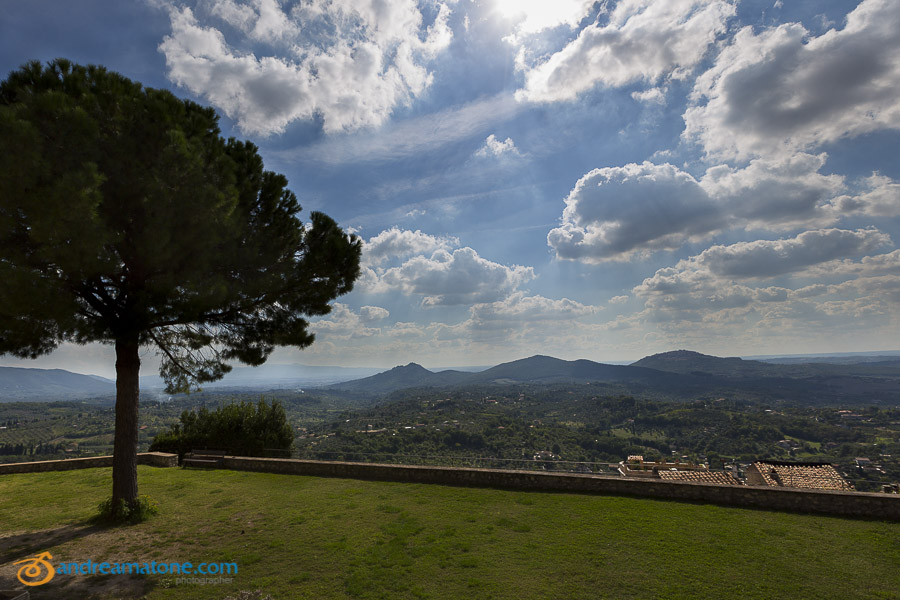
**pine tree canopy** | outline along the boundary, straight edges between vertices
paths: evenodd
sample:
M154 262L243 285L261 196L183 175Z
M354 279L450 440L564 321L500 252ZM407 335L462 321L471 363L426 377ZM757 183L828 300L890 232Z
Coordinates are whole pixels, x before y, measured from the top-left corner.
M0 353L33 358L50 352L62 342L134 343L155 347L162 360L161 373L172 391L184 391L200 383L218 379L230 370L229 362L262 365L276 346L306 347L313 342L306 317L328 314L331 300L349 291L359 273L360 241L322 213L312 212L306 225L299 219L300 207L284 176L266 170L254 144L221 137L215 110L140 84L98 66L80 66L60 58L44 66L37 62L28 63L0 84Z

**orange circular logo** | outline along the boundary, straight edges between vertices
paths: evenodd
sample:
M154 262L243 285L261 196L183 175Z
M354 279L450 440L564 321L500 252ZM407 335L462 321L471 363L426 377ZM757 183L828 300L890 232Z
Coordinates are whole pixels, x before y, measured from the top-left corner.
M36 586L44 584L48 582L56 575L55 567L48 561L53 558L49 552L45 552L37 556L12 563L24 565L18 570L17 575L20 582L27 586Z

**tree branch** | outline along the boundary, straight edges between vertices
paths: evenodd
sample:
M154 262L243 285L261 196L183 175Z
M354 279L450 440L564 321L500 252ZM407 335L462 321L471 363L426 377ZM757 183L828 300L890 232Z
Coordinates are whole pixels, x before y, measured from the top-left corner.
M152 329L147 331L154 342L177 368L190 377L195 376L192 372L181 364L171 353L166 346L157 338Z

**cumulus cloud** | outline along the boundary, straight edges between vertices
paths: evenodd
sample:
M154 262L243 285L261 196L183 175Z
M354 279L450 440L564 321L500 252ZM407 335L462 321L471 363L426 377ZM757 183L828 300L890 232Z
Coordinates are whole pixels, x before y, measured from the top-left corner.
M843 196L837 199L835 204L838 211L845 214L861 214L878 217L891 217L900 215L900 184L890 178L876 173L867 178L863 182L864 191L856 196Z
M896 312L896 305L900 299L900 276L894 274L853 279L830 287L829 292L845 294L849 299L843 300L835 300L833 306L852 306L856 310L864 311L872 313L879 312Z
M388 310L381 307L373 306L362 306L359 311L360 319L367 323L377 322L386 318L391 314Z
M574 319L578 317L594 314L597 309L566 298L555 300L540 296L529 296L522 292L516 292L504 300L490 303L475 304L472 308L472 318L478 322L495 321L512 321L520 324L551 320L555 322Z
M597 262L605 260L626 260L643 251L678 247L693 236L702 236L723 226L726 218L719 206L691 175L670 164L657 165L645 163L595 169L581 178L566 199L561 224L548 233L548 243L560 258Z
M819 172L828 158L825 154L813 155L800 153L795 155L773 160L760 158L751 161L746 167L739 169L724 165L718 165L708 169L702 180L701 185L707 194L726 205L735 225L747 228L760 228L779 230L787 230L802 226L827 225L841 217L833 202L844 191L845 179L839 175L825 175Z
M487 157L492 156L496 157L506 154L517 155L520 154L512 139L508 137L503 141L498 140L494 134L490 134L486 139L484 145L475 154L480 157Z
M362 273L357 287L364 292L387 293L397 290L404 294L422 296L424 306L473 304L502 301L517 291L518 287L536 277L533 268L517 265L507 266L483 258L471 247L460 247L458 238L434 236L417 230L413 231L392 227L371 238L364 244Z
M642 91L638 91L632 92L631 96L635 101L651 104L665 104L666 88L655 87Z
M429 257L421 256L413 257L400 266L387 269L381 277L381 281L388 286L399 289L405 293L421 295L425 305L451 305L480 303L497 301L507 297L519 286L535 278L534 268L515 265L510 267L481 258L473 248L465 247L451 251L437 250Z
M848 181L845 176L826 172L827 154L808 151L826 143L880 129L900 127L900 108L895 99L900 91L900 63L890 58L900 53L900 40L894 33L900 25L900 5L882 0L864 0L848 16L844 27L814 38L798 23L763 29L742 28L714 59L711 68L697 78L692 94L693 105L685 112L685 138L699 142L709 157L736 164L715 164L696 177L673 165L646 163L596 169L582 177L567 198L560 225L549 232L548 242L558 258L595 262L630 259L660 250L671 250L730 229L759 230L781 232L828 227L854 216L889 217L900 216L900 183L876 172L864 180ZM638 101L655 101L657 88L631 94ZM615 10L622 10L631 3L620 3Z
M597 335L597 325L591 322L591 316L603 308L590 306L566 298L552 299L541 296L530 296L523 292L517 292L502 300L475 304L469 310L469 318L454 325L432 323L436 340L462 342L469 348L493 348L508 353L517 354L534 353L534 347L540 347L544 353L553 351L557 355L571 355L573 342L580 347L592 345Z
M433 236L417 230L413 231L401 229L395 226L378 234L365 242L363 249L363 260L367 265L380 264L393 259L404 258L418 254L429 254L439 249L446 250L458 246L459 242L458 238Z
M360 274L354 285L354 290L365 292L378 293L382 292L386 290L382 284L376 268L366 266L364 257L361 267Z
M664 322L687 323L703 321L718 322L744 318L761 304L788 300L790 289L775 286L755 287L718 278L709 271L690 263L658 270L653 276L646 279L632 290L636 298L644 301L644 309L639 317L649 321L660 323Z
M566 199L560 225L548 232L548 243L559 258L588 262L621 261L654 251L678 248L688 241L697 241L724 230L738 228L749 230L788 231L808 227L828 227L849 216L900 216L900 185L888 178L877 174L867 178L848 195L848 184L842 175L821 173L828 156L799 153L791 156L753 159L741 169L726 165L713 166L699 179L669 163L658 165L648 162L596 169L581 177Z
M859 276L871 277L896 274L900 273L900 249L888 253L866 256L858 260L846 259L836 260L813 267L808 270L808 274L812 277L821 279L838 277ZM810 287L815 289L815 285Z
M388 317L388 310L366 305L355 311L344 304L336 303L330 316L311 323L311 329L318 334L317 344L305 352L321 357L352 356L356 358L372 357L374 351L380 357L396 357L397 362L408 361L412 355L419 362L426 360L446 364L449 356L465 364L496 361L498 351L511 358L533 353L536 345L546 352L564 356L573 354L573 342L579 347L589 346L595 343L600 328L590 320L602 307L589 306L567 298L553 299L517 291L503 298L468 306L468 317L458 322L410 322L384 323L374 327L371 323ZM484 352L484 358L473 359Z
M350 0L309 0L286 11L274 0L258 0L246 5L228 0L198 4L196 8L169 6L171 32L158 47L166 57L169 79L221 108L245 133L265 135L282 132L292 121L319 118L326 133L349 130L382 124L396 107L410 102L430 85L432 78L426 64L448 45L452 35L447 23L450 12L448 5L440 3L436 18L428 24L414 0L357 2ZM229 42L222 30L230 30L236 38Z
M623 0L612 10L606 23L595 22L581 30L577 38L539 64L527 66L523 51L520 66L525 70L526 86L516 94L518 99L542 102L553 102L573 99L579 94L600 84L612 87L619 87L641 81L652 83L664 78L680 79L685 77L702 58L717 36L725 31L727 20L736 13L734 4L723 0L669 0L662 2L647 0Z
M250 5L237 3L233 0L217 0L208 4L210 14L218 17L233 27L241 31L252 40L260 42L270 42L288 39L300 33L299 26L291 20L290 16L282 11L280 4L275 0L257 0Z
M795 152L876 130L900 128L900 105L896 100L900 92L900 63L895 58L900 50L900 4L889 0L864 0L848 15L843 30L830 30L818 37L812 37L802 25L795 23L784 24L757 32L751 27L741 29L717 57L713 66L696 80L692 95L695 104L685 112L685 138L699 142L709 155L726 158L747 159L751 157Z
M867 254L892 243L890 236L875 229L845 230L836 229L824 229L804 232L790 239L770 240L761 240L750 242L741 242L727 246L719 245L713 246L687 261L695 268L704 268L716 276L727 278L762 278L800 271L811 266L842 258Z
M332 342L338 339L370 338L379 335L382 329L370 327L372 323L386 318L390 313L382 307L368 306L362 307L358 312L354 312L348 305L341 303L334 303L330 314L325 318L310 323L310 330L318 335L319 340Z
M643 319L655 322L699 322L718 323L724 320L773 319L783 320L799 316L849 314L859 312L858 300L864 297L882 310L895 292L894 282L900 262L900 252L852 259L892 243L888 235L873 229L847 230L828 229L804 232L792 238L777 240L762 240L714 246L673 266L660 269L632 290L635 296L644 301ZM778 276L788 276L787 280L798 282L796 288L766 285L766 280ZM836 283L821 282L823 274Z

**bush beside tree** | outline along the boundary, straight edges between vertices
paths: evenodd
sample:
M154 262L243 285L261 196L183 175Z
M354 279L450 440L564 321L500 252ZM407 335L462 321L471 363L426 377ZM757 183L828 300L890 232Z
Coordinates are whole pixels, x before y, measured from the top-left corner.
M287 420L284 409L278 401L274 400L269 404L261 398L258 403L242 402L222 406L211 412L205 406L195 411L185 411L181 414L180 422L172 425L168 431L158 434L150 447L151 451L177 453L180 459L189 452L196 449L209 449L226 450L230 455L247 456L264 456L272 450L290 451L293 441L293 431Z

